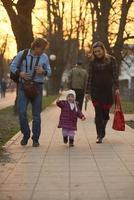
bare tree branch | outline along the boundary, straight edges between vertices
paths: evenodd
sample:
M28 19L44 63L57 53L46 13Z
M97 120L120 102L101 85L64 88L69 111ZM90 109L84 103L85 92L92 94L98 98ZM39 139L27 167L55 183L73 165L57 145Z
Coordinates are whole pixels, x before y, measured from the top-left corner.
M34 11L33 10L32 13L33 13L35 18L40 22L41 26L45 28L46 31L48 31L48 29L46 25L47 24L46 20L44 23L37 15L36 16Z
M0 48L0 53L3 58L6 50L8 38L8 33L5 38L3 43Z
M123 41L125 41L129 39L134 39L134 35L128 35L128 36L123 38Z

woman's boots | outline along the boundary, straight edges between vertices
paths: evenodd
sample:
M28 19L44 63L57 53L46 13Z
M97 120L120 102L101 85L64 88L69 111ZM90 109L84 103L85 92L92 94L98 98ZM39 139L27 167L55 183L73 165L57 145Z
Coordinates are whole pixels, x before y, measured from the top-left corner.
M106 125L108 121L109 120L103 120L101 123L99 120L95 120L96 126L97 135L97 139L96 143L102 143L103 137L104 139L106 132L105 134Z

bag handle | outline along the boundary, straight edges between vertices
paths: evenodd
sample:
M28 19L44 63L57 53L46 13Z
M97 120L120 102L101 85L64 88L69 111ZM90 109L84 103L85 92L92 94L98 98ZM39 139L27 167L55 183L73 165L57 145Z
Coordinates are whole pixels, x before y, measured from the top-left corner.
M17 66L18 73L19 72L21 72L21 69L20 68L23 61L24 60L26 60L26 69L27 67L27 59L26 59L29 49L24 49L22 56ZM22 78L19 79L22 81Z
M115 96L115 110L117 111L121 111L122 110L121 105L120 96L121 95L117 94Z

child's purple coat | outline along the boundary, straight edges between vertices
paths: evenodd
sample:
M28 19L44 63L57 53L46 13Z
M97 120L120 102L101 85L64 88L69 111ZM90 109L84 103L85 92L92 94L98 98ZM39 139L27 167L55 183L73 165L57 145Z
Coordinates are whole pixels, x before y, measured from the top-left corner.
M63 128L73 130L77 130L77 119L80 118L84 117L84 116L80 110L79 111L79 107L77 113L74 108L74 110L71 110L70 106L68 102L69 101L61 100L56 102L57 106L61 108L61 112L59 122L58 128Z

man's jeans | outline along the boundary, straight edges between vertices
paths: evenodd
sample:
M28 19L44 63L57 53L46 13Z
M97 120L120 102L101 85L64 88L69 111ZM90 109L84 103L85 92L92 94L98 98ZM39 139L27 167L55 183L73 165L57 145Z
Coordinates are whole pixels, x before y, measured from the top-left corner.
M18 98L18 106L19 118L21 131L24 136L24 137L27 141L30 137L30 130L28 121L27 116L27 111L28 103L31 102L32 108L32 115L33 119L32 124L32 131L33 135L32 138L34 141L38 141L40 135L41 129L41 117L40 117L42 106L42 88L43 88L42 84L37 84L38 90L38 94L33 101L31 101L26 97L24 89L22 84L21 83L19 87Z

